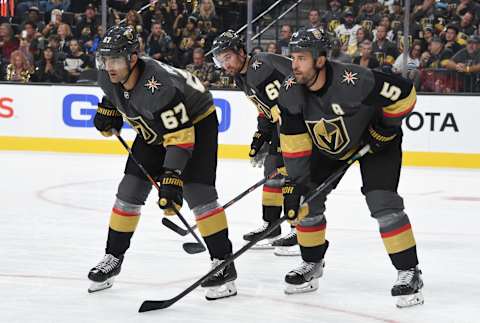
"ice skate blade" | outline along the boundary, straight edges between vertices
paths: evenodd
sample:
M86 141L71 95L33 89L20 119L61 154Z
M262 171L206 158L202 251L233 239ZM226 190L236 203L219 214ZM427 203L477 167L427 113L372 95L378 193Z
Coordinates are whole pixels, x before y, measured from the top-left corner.
M301 255L299 245L296 245L292 246L281 246L274 247L274 255L279 256L297 256Z
M423 295L420 291L414 294L408 295L395 296L396 300L396 306L399 308L404 308L411 307L417 305L423 305L424 303L424 299Z
M231 281L219 286L211 287L207 288L205 298L210 301L229 297L237 295L237 292L236 287L233 281Z
M319 285L318 280L317 278L314 278L310 281L299 285L295 285L286 283L286 287L284 291L284 293L288 295L304 293L313 292L317 290Z
M92 283L88 290L89 293L92 293L107 289L113 287L114 277L112 277L103 282L92 282Z
M272 238L265 239L258 242L250 248L253 250L261 250L274 249L274 247L272 245L272 243L276 240L280 238L280 235L277 236ZM251 241L244 240L248 242L247 243Z

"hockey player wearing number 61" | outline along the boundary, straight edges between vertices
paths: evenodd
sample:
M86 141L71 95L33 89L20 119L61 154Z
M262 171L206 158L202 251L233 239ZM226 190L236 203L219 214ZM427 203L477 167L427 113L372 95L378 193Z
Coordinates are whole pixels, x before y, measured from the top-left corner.
M280 92L281 126L280 142L288 177L283 188L285 212L289 218L298 222L297 233L303 261L301 265L288 273L285 278L287 294L312 291L318 289L318 279L322 276L325 263L323 259L329 243L325 238L326 221L324 213L327 194L338 184L339 180L305 207L300 208L301 199L313 188L319 185L361 147L369 143L371 153L362 157L359 161L363 185L360 191L364 194L372 217L378 221L380 234L391 262L398 272L398 278L391 290L392 296L397 297L397 307L405 307L423 303L421 272L418 268L416 244L408 216L404 211L403 200L397 192L402 160L402 121L414 107L416 100L415 90L411 82L400 77L369 70L359 66L328 61L326 57L330 42L323 32L315 28L294 33L289 44L292 57L293 75L287 78Z
M258 112L257 122L258 126L252 140L249 155L253 166L264 167L264 173L265 177L269 176L276 168L283 169L283 162L279 147L277 124L278 110L277 101L282 80L291 73L291 60L285 57L267 53L260 53L253 56L248 55L239 36L232 30L228 30L217 37L213 43L213 56L217 67L222 68L229 74L234 76L237 87L241 89L257 108ZM244 240L251 241L268 229L270 225L280 218L283 201L281 190L284 177L280 175L267 181L263 188L262 202L263 226L244 235ZM280 239L281 228L274 230L270 236L256 244L253 248L260 249L275 249L274 254L282 256L299 255L297 238L295 229L292 225L291 232Z
M139 42L135 32L131 27L115 26L108 30L99 46L97 54L97 65L99 69L99 83L105 95L98 107L94 120L95 127L104 135L112 135L112 128L119 132L125 119L138 132L132 147L133 155L160 184L159 195L159 205L167 215L175 214L173 208L180 209L184 197L195 216L199 230L207 246L214 268L232 253L232 245L228 237L227 219L224 210L218 203L215 185L217 160L218 124L212 97L199 80L188 72L171 67L148 58L140 58L137 53ZM123 260L140 217L140 212L151 189L151 184L130 156L126 164L123 178L120 182L110 219L105 257L89 272L88 277L93 283L90 292L101 290L112 286L114 276L119 274ZM235 281L237 274L233 263L202 283L207 290L206 299L211 300L236 295Z

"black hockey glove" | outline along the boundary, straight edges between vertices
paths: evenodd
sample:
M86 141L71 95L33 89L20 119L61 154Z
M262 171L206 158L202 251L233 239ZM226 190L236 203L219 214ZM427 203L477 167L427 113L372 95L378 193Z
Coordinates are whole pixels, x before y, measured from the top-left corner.
M282 191L284 200L283 204L284 208L284 211L290 221L291 220L297 222L304 218L308 213L308 208L299 210L302 202L303 198L307 191L306 187L302 185L293 183L291 180L287 179L282 187Z
M101 132L101 134L107 137L112 136L112 129L118 130L116 131L119 132L123 125L123 119L121 114L109 100L104 96L101 102L98 103L98 107L94 119L94 125L97 130Z
M180 176L180 170L166 170L164 174L159 178L160 188L159 195L159 199L158 203L160 208L164 210L165 215L176 215L172 208L174 207L178 210L180 209L183 203L183 182Z
M251 143L249 155L251 163L253 167L262 167L266 158L268 154L269 145L268 142L269 140L266 134L259 131L255 132Z
M380 151L384 149L387 145L393 141L400 132L401 128L399 127L391 127L387 128L377 124L373 125L370 125L367 131L367 136L366 138L367 142L370 146L370 152L375 153Z

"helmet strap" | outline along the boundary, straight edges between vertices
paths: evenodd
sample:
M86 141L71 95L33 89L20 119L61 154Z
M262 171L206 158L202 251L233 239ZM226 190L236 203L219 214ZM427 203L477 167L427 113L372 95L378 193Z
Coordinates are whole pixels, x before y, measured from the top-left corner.
M135 66L130 67L131 55L129 53L127 61L128 73L126 78L125 81L121 82L123 88L128 81L133 71L134 70L138 63L138 58L137 60L134 65Z

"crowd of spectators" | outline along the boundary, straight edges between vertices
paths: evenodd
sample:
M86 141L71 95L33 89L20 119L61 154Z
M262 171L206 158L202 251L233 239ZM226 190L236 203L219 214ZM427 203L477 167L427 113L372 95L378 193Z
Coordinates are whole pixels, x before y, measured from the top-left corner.
M299 28L321 28L329 34L332 40L331 59L357 64L389 73L403 73L405 54L407 75L420 91L449 93L461 91L480 92L480 4L472 0L411 0L408 45L408 53L404 53L404 3L398 0L326 0L326 10L310 9L305 23L298 26L286 24L280 25L278 39L253 48L253 52L265 51L289 56L288 43L293 32ZM95 78L95 54L97 46L105 31L101 26L100 1L39 0L35 1L20 0L15 2L15 16L0 18L0 76L2 80L25 82L49 82L53 83L90 81ZM215 69L213 65L205 56L216 36L226 28L238 28L243 19L239 13L245 10L245 1L181 0L160 0L139 14L137 10L153 0L108 0L108 25L119 24L124 19L126 24L133 26L140 35L140 53L174 66L187 69L199 77L206 86L232 86L232 79L221 71Z

